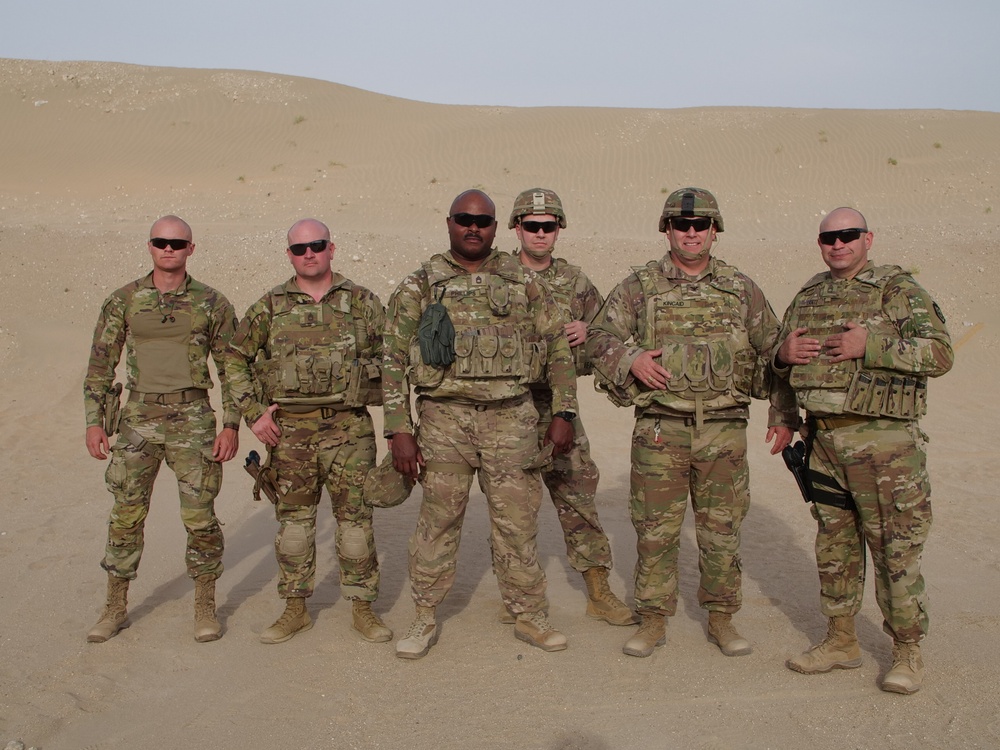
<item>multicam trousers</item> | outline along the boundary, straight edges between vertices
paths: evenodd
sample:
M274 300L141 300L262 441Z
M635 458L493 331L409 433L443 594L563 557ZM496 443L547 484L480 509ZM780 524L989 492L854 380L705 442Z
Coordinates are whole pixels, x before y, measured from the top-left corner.
M638 558L635 571L635 599L638 612L674 615L677 607L678 563L681 529L689 493L694 512L700 576L698 598L702 608L729 613L735 613L741 606L740 527L749 507L749 472L746 459L746 420L705 421L701 431L684 419L640 415L634 428L631 458L631 518L637 533Z
M545 577L538 561L536 544L537 517L541 502L541 483L538 471L521 468L539 454L536 432L537 413L529 396L480 405L422 398L417 405L419 416L418 443L428 467L422 478L423 498L415 531L409 543L409 570L414 601L420 606L435 607L444 599L455 579L457 553L474 470L480 471L491 523L490 543L493 565L504 605L514 614L547 610Z
M165 405L128 402L123 407L122 420L150 445L150 449L140 451L121 435L116 440L105 476L106 485L115 498L108 525L108 540L102 567L117 577L135 579L144 546L144 525L148 512L154 482L161 464L161 458L152 455L160 451L176 477L180 499L180 516L188 534L185 557L188 575L193 579L208 573L217 578L223 571L224 537L214 510L214 501L221 486L222 466L211 458L216 434L216 421L208 398L187 404Z
M861 610L865 575L865 542L870 550L875 574L876 598L884 619L884 627L896 641L917 642L926 635L929 623L925 585L919 564L932 521L929 480L926 469L926 436L915 421L876 419L860 424L816 432L809 468L833 478L853 496L857 510L847 510L816 503L811 508L818 525L816 556L819 573L822 611L827 616L854 616Z
M362 488L366 474L374 464L376 452L374 429L370 415L365 408L339 411L323 410L327 414L295 415L280 410L275 414L282 434L269 459L282 497L274 509L280 527L275 540L275 552L281 575L278 584L279 597L310 597L314 589L316 562L316 519L323 486L328 490L337 522L336 547L340 569L341 593L347 599L374 601L378 595L379 571L372 525L372 509L362 502Z
M612 568L612 561L609 540L600 523L595 502L596 491L599 479L599 469L590 456L588 439L581 419L578 415L573 423L574 443L569 453L554 456L551 467L542 471L542 480L548 489L559 519L566 545L568 561L575 570L582 573L594 567ZM539 415L537 430L540 447L552 420L551 395L541 397L533 394L535 407Z

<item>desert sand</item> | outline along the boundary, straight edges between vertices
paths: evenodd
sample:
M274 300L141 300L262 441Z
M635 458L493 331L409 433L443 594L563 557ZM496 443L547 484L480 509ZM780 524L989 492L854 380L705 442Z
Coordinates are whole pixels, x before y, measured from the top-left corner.
M0 746L17 739L43 750L178 748L661 748L987 748L1000 746L1000 561L997 460L1000 209L1000 114L951 111L856 111L731 108L648 110L439 106L398 99L330 83L259 73L0 60L0 254L5 280L0 301L0 449ZM743 530L744 605L737 622L755 648L747 658L727 658L705 639L706 614L697 606L696 555L689 517L683 534L680 611L668 624L668 644L646 660L623 656L620 646L632 631L586 619L582 579L568 566L552 505L542 505L539 546L548 578L552 621L570 637L569 650L549 655L520 643L497 619L499 597L490 567L484 502L477 491L470 506L455 588L440 609L443 635L427 657L414 663L395 658L393 644L366 644L349 629L350 606L340 598L329 505L321 513L317 593L309 603L316 627L280 646L262 646L256 636L279 615L271 508L253 501L241 458L258 445L246 427L216 505L228 540L218 599L225 637L202 645L192 639L193 586L186 577L175 483L165 468L156 487L142 568L130 592L131 627L103 645L84 642L103 601L105 574L99 567L111 502L100 465L85 452L81 387L94 323L105 296L150 268L144 241L155 217L174 212L193 224L197 249L188 267L195 277L225 292L241 313L268 288L290 276L283 233L297 219L311 215L329 222L338 248L334 267L387 300L396 283L422 260L447 247L444 219L453 196L472 186L488 191L504 219L518 191L541 184L559 191L569 216L556 253L582 266L605 294L634 266L665 252L656 226L665 193L690 183L717 194L727 228L714 252L755 278L780 316L801 282L823 268L814 237L823 212L843 204L860 208L876 235L872 259L903 265L931 292L947 316L958 358L953 372L931 383L927 418L935 521L923 564L932 605L925 688L910 698L880 692L877 684L892 660L870 582L858 624L865 660L862 668L811 677L789 672L782 663L824 635L813 551L814 523L779 458L767 454L763 408L756 407L750 427L753 504ZM636 543L626 507L632 414L605 401L588 378L579 381L582 413L602 475L597 503L615 555L612 588L630 599ZM405 551L420 500L418 492L399 508L378 511L374 522L384 578L376 609L399 636L412 620ZM498 246L513 250L515 234L500 228Z

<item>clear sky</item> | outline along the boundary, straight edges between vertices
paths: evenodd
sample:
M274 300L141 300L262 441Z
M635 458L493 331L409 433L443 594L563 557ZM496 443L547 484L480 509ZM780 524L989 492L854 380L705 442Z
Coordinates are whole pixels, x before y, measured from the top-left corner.
M1000 0L785 0L690 2L671 0L537 0L533 3L378 0L174 0L166 4L137 0L6 2L0 27L0 57L57 60L101 60L160 66L257 70L322 79L404 98L437 103L530 106L556 105L660 108L725 105L815 108L1000 110Z

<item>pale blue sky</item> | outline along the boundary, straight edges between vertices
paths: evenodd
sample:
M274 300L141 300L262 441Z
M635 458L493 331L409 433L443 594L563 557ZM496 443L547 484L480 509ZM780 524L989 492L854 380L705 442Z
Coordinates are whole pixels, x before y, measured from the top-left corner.
M103 60L161 66L257 70L316 78L410 99L440 103L530 106L555 105L666 108L718 105L895 109L928 108L1000 111L1000 3L995 0L850 0L819 3L809 0L682 2L654 0L607 2L559 0L513 3L299 0L180 0L156 4L139 0L103 0L99 3L36 0L6 4L0 29L0 57L57 60Z

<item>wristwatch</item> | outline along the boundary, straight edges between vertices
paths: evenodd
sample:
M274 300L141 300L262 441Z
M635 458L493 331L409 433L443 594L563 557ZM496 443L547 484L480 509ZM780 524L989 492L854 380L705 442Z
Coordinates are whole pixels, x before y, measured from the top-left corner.
M558 417L568 422L572 422L576 419L576 414L572 412L568 411L561 411L553 413L553 417Z

